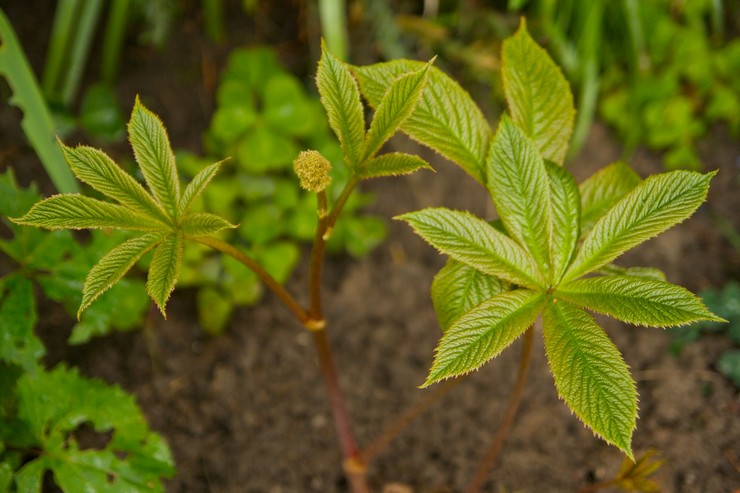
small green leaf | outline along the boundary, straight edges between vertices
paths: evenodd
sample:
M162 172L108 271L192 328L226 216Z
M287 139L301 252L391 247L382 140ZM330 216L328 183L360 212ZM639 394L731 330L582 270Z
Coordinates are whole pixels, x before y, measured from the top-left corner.
M322 103L326 109L330 125L340 142L347 165L354 170L361 162L364 151L365 123L362 105L357 83L348 69L344 64L330 53L322 41L322 54L318 67L316 79Z
M59 142L67 161L77 178L93 187L94 189L143 215L149 215L162 221L167 221L167 215L160 205L155 202L140 183L124 171L107 155L100 150L85 146L79 146L75 148L68 147Z
M437 347L434 362L429 375L422 388L440 380L464 374L477 369L485 363L499 354L534 323L544 304L545 294L524 289L519 289L500 294L476 306L456 320L444 334Z
M575 279L612 261L626 251L666 230L688 218L705 201L710 181L716 172L707 174L685 171L675 171L649 177L630 192L609 210L594 226L585 239L573 263L563 278L563 283Z
M177 214L180 195L180 185L174 156L166 130L159 117L146 108L137 97L128 126L129 138L134 152L135 158L154 196L163 207L173 216Z
M601 217L615 204L643 180L628 166L621 162L616 162L603 168L580 184L581 204L582 213L581 220L582 236L592 229L594 223Z
M178 278L181 266L184 240L182 234L178 234L169 236L164 239L155 250L149 270L147 286L147 291L159 308L166 319L165 307L170 295L173 291Z
M551 241L550 250L550 260L552 268L552 275L551 284L556 286L572 260L580 234L581 203L578 186L572 175L566 169L547 160L545 163L550 185L550 237Z
M365 140L365 151L363 160L373 156L390 137L397 131L399 127L409 116L413 111L420 99L425 86L430 65L428 64L420 70L403 75L393 81L378 105Z
M481 303L505 291L505 285L500 279L484 274L477 270L453 259L449 259L445 265L435 276L431 289L431 296L441 329L444 333L451 325L456 320L462 315Z
M18 365L26 372L35 372L38 366L38 361L45 353L44 346L34 333L34 328L36 321L36 311L32 281L16 273L1 279L0 288L0 361Z
M410 174L420 169L433 169L425 160L415 155L395 152L384 154L378 157L370 159L363 164L357 171L357 176L362 179Z
M180 230L189 237L193 237L210 236L224 229L233 228L237 227L219 216L208 213L190 213L184 217L180 224Z
M576 280L560 287L556 292L559 297L581 307L611 316L619 320L637 325L663 327L682 325L701 320L724 321L707 310L700 299L684 288L666 282L626 275L610 275Z
M494 138L488 162L487 185L500 218L509 234L532 255L544 277L548 280L550 269L550 204L548 189L548 178L543 161L534 143L504 114Z
M455 81L436 67L430 67L428 75L428 79L420 101L413 112L401 126L402 131L421 143L430 147L458 165L479 182L485 185L486 161L486 154L490 146L491 130L483 115L468 93ZM407 60L396 60L390 62L361 67L352 67L365 97L373 108L378 107L389 88L397 78L423 68L426 63Z
M405 214L396 218L408 222L419 235L441 252L486 274L501 278L515 284L539 290L543 282L530 256L517 243L495 229L486 222L469 213L440 208L429 208L423 210Z
M165 224L149 216L145 216L134 212L121 205L113 204L77 194L64 194L53 196L35 204L27 214L20 218L11 219L17 224L40 227L53 230L60 229L122 229L136 231L154 231L166 228Z
M603 331L587 313L565 302L554 300L543 311L543 330L547 356L559 395L580 420L606 441L615 445L632 459L631 440L637 417L637 397L636 386L618 349Z
M567 81L559 67L554 63L545 50L536 44L527 32L525 21L523 17L519 30L511 37L504 41L502 51L502 75L506 97L513 119L536 144L543 157L561 165L565 158L573 128L575 112L572 94Z
M131 239L114 248L103 257L96 265L91 268L86 277L83 289L82 301L78 310L77 317L80 318L82 313L102 294L119 281L133 266L141 257L163 239L164 234L155 232L142 235Z
M666 282L667 280L665 273L659 269L650 267L623 267L612 264L607 264L596 271L596 273L603 275L623 275L649 279Z
M179 212L179 217L183 217L189 210L193 203L202 193L206 187L213 178L216 175L224 161L220 161L204 168L198 172L187 186L184 191L180 201Z

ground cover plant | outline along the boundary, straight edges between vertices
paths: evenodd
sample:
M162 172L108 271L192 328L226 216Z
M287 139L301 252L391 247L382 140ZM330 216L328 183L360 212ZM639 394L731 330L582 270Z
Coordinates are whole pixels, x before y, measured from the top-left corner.
M338 136L351 177L336 201L329 203L326 191L329 163L316 152L302 154L294 165L303 187L317 194L318 223L311 260L309 307L303 307L254 261L216 236L233 225L224 219L188 209L222 164L208 165L181 193L173 156L162 123L137 101L129 126L134 152L149 187L148 192L99 151L83 147L64 149L77 176L120 204L74 195L52 197L35 205L19 222L49 228L116 228L134 230L139 235L114 248L91 270L85 284L80 311L93 306L96 297L116 283L146 250L155 249L149 269L148 291L162 311L177 280L183 243L188 239L218 249L250 267L280 297L314 337L333 406L348 475L354 491L366 491L364 470L378 449L359 449L352 435L325 334L326 324L319 285L326 242L350 193L361 179L405 173L428 166L419 157L397 153L376 155L382 144L399 128L457 163L490 191L502 221L491 226L464 213L432 209L401 216L454 260L436 280L433 295L445 332L427 383L471 370L486 361L524 331L531 338L528 328L542 310L548 348L563 351L550 359L560 394L586 424L631 456L630 440L636 415L635 388L617 351L579 306L583 305L638 323L663 326L714 318L691 293L656 279L655 271L621 269L608 264L624 251L688 217L704 199L710 175L679 171L641 181L622 165L613 165L579 187L561 166L572 124L572 100L561 74L522 29L505 47L511 118L504 117L495 136L469 97L454 81L428 64L404 61L352 69L359 82L359 88L348 67L324 51L316 79L332 128ZM561 369L570 360L583 371L578 375L604 389L603 378L613 368L623 395L584 393L579 380ZM360 99L360 89L376 111L366 132ZM620 404L612 415L583 411L586 404ZM610 275L578 280L583 275L603 267ZM614 291L623 296L628 310L611 302ZM539 77L530 78L523 59L533 62ZM521 204L532 199L544 207L522 210ZM462 341L461 352L454 354L454 338ZM578 249L579 232L589 230ZM648 297L635 297L635 289Z

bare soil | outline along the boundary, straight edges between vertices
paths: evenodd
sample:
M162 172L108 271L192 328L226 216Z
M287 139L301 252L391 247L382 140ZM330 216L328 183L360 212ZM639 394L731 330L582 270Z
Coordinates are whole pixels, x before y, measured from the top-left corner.
M176 291L165 320L151 311L145 330L107 337L78 348L64 344L74 321L51 303L43 301L39 331L50 348L49 365L64 360L81 368L84 374L115 383L135 394L151 423L171 444L179 475L167 483L169 492L347 492L340 466L340 455L310 336L271 295L256 307L238 311L230 329L220 337L207 337L197 324L193 291ZM432 279L445 260L402 224L389 220L390 238L365 259L330 258L324 280L329 332L359 442L367 445L398 413L431 391L417 389L430 365L439 330L428 292ZM601 318L633 371L640 395L640 418L634 437L636 455L656 447L666 462L656 476L664 492L732 492L740 488L740 400L737 390L714 369L717 356L732 343L723 335L705 335L675 358L667 351L671 336L662 330L633 327ZM300 2L283 1L260 8L256 18L246 17L235 2L228 2L229 45L217 47L204 39L197 1L178 2L182 12L164 49L143 48L131 40L124 53L117 91L127 108L137 93L166 121L174 146L197 150L213 106L213 83L230 47L257 41L275 44L284 60L299 73L311 74L315 61L304 42L305 9ZM453 390L394 441L368 472L376 491L398 482L418 493L463 492L494 433L512 387L521 345L517 343ZM621 453L594 437L559 401L548 370L541 340L537 338L523 405L486 491L570 492L613 475L623 460ZM666 271L669 280L697 291L739 278L740 256L716 227L716 215L740 227L740 145L719 127L699 145L704 162L720 171L713 183L708 201L693 218L624 256L623 265L654 265ZM484 190L458 168L400 138L393 144L424 154L438 171L366 184L378 197L370 211L386 217L428 206L444 206L468 210L487 218L494 212ZM38 72L42 66L53 8L44 1L2 2ZM12 164L24 184L34 179L50 192L39 163L24 142L18 127L18 113L4 107L0 115L0 169ZM621 147L607 129L596 123L581 154L568 166L580 180L620 157ZM642 176L661 171L658 156L641 150L632 162ZM306 270L301 267L288 286L293 293L305 292ZM107 149L121 158L130 154L124 145Z

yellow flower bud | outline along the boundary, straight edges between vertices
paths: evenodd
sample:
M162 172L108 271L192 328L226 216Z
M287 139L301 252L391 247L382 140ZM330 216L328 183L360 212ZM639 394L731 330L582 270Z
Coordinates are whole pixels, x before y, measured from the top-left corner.
M294 170L300 181L300 186L305 189L314 192L321 192L330 184L331 178L329 174L332 168L331 163L317 151L312 150L302 151L294 161Z

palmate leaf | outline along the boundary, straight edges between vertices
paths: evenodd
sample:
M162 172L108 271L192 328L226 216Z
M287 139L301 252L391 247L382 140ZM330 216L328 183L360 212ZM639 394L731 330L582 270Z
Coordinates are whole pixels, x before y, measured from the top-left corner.
M581 226L582 234L588 233L596 221L601 217L615 204L643 180L628 166L621 162L616 162L603 168L580 184L579 188L581 197Z
M531 257L513 240L496 230L486 222L466 212L455 211L443 208L429 208L419 211L405 214L395 218L407 221L419 235L441 252L457 260L486 274L506 280L512 283L534 289L543 287L543 282Z
M190 213L181 222L179 226L183 233L189 237L197 237L210 236L225 229L237 227L221 217L210 213Z
M463 314L481 303L506 290L506 284L499 279L485 274L456 260L449 259L443 268L437 273L432 284L431 295L440 326L445 333L449 326Z
M563 282L569 281L595 270L612 261L624 252L664 231L688 218L699 206L705 200L710 181L716 172L707 174L685 171L674 171L649 177L625 196L600 219L586 237L572 264L563 278Z
M578 186L572 175L565 169L547 160L545 164L549 180L550 200L550 260L552 276L551 285L557 285L573 257L580 234L581 207L580 196Z
M182 233L168 236L158 245L154 253L150 267L146 289L159 308L166 319L165 307L170 295L174 289L181 268L184 243L184 239Z
M62 229L121 229L135 231L157 231L168 227L164 223L153 217L133 212L124 206L114 204L77 194L63 194L50 197L34 205L28 213L22 217L13 220L16 224L40 227L53 230Z
M587 313L576 307L560 300L552 300L543 311L543 331L547 356L559 395L580 420L606 441L616 446L632 459L631 436L636 425L637 411L637 397L636 386L621 355L610 339Z
M488 177L487 186L502 222L511 236L531 254L544 276L548 280L550 268L550 208L548 188L548 178L543 161L535 145L509 118L504 115L494 138L488 162Z
M357 83L347 67L330 53L322 40L322 53L317 72L316 80L322 104L326 110L331 128L338 137L346 163L351 169L355 169L361 162L364 153L365 123L363 110Z
M516 34L504 41L502 51L502 75L506 99L514 120L535 143L544 158L561 165L564 161L572 132L575 112L572 95L568 83L559 67L554 63L545 50L536 44L527 32L524 18Z
M420 169L433 169L426 161L418 156L404 153L392 152L367 160L357 171L357 176L362 179L410 174Z
M476 369L505 349L531 325L539 315L545 302L545 294L523 289L519 289L497 295L476 306L456 320L444 334L436 350L435 358L427 380L421 387L425 387L437 381L467 373Z
M177 217L180 194L180 186L174 156L166 130L161 120L141 103L137 96L128 126L129 139L134 152L135 158L154 197L173 217Z
M419 70L401 76L392 83L381 100L376 110L365 140L365 149L362 161L374 155L381 147L398 129L413 111L421 97L426 82L430 64L428 64Z
M185 216L188 212L193 203L202 193L209 183L218 172L224 161L220 161L207 166L201 170L193 177L192 181L188 184L183 192L180 202L179 209L179 217Z
M613 275L580 279L559 287L556 292L560 298L587 309L608 315L622 321L638 325L662 327L681 325L701 320L724 321L711 313L704 305L700 299L684 288L662 281L626 275Z
M414 111L401 125L401 130L415 140L433 149L457 164L480 183L485 185L486 157L490 145L491 131L483 115L468 93L459 84L436 67L431 67L423 94ZM352 68L359 82L363 94L372 107L377 108L388 90L395 80L404 75L422 69L426 63L407 60L396 60L390 62Z

